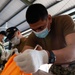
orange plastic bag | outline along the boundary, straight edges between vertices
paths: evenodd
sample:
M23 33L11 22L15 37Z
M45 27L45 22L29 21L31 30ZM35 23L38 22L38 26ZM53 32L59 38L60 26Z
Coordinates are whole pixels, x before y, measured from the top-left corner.
M20 69L16 64L16 62L12 59L17 55L15 54L12 56L11 56L7 63L6 63L4 68L1 74L2 75L33 75L30 73L26 73L20 70Z

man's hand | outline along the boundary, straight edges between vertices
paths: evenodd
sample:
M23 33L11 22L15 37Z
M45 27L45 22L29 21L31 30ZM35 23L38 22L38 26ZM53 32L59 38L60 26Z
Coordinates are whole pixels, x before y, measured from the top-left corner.
M14 58L14 59L19 67L20 67L21 70L28 73L33 73L37 71L40 67L43 63L44 64L48 63L48 55L46 51L44 50L39 51L31 49L28 49L26 50L22 53Z
M11 50L11 55L15 53L15 54L19 54L18 49L16 48L12 49Z

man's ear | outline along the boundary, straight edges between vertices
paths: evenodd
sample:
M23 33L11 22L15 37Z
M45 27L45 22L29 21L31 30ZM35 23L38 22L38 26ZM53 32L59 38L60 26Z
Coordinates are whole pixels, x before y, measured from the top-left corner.
M51 23L52 23L52 19L51 15L48 15L48 28L50 31Z
M20 33L20 31L18 31L18 36Z
M48 15L48 19L50 24L52 23L52 19L51 15Z

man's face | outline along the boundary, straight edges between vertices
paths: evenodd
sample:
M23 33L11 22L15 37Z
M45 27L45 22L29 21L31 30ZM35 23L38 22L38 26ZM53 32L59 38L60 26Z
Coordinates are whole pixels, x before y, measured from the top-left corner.
M18 37L18 31L16 31L13 35L11 40L10 41L15 37Z
M20 40L18 31L14 33L13 37L10 41L12 44L17 45L20 43Z
M0 39L3 43L4 36L5 35L0 34Z
M35 32L39 32L43 30L47 27L49 31L50 29L50 21L48 17L47 19L43 20L40 19L38 22L31 24L30 25L31 29L35 31Z

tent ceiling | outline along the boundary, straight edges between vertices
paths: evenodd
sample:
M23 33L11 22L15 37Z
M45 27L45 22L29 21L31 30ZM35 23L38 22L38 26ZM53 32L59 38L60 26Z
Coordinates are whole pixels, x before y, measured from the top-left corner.
M26 16L25 18L26 11L28 6L27 3L24 3L20 0L0 0L0 31L3 30L5 30L10 27L15 26L20 29L21 33L22 32L30 28L29 27L29 26L27 22L26 21ZM32 2L34 3L32 4L36 3L40 3L44 5L45 5L45 6L50 14L53 16L61 14L67 14L71 15L74 20L75 18L75 0L33 0L35 1L32 0ZM31 0L28 0L30 1L31 1Z

